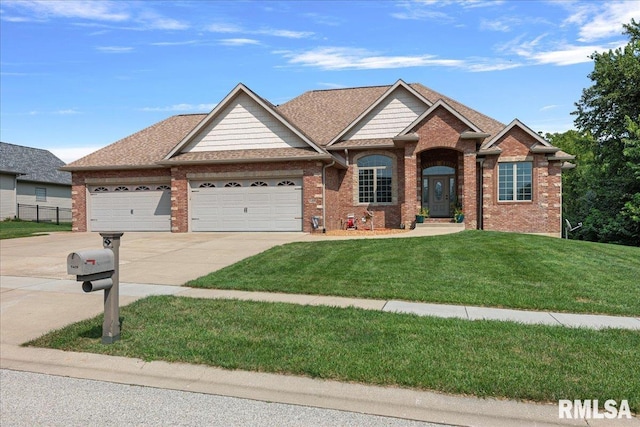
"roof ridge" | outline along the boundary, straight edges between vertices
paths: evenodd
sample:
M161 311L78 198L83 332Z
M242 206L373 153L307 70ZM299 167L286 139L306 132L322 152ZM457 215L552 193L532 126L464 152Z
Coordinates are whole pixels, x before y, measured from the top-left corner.
M494 118L483 113L475 108L468 105L456 99L443 94L442 93L427 86L421 83L417 82L415 83L410 83L409 86L421 86L426 89L436 94L444 101L450 100L467 108L472 110L485 118L498 123L505 127L508 125ZM453 105L450 106L455 108Z
M345 90L364 89L389 87L393 86L388 84L386 85L375 85L361 86L351 87L335 88L321 89L317 89L309 90L302 93L306 93L315 92L321 92L336 91Z

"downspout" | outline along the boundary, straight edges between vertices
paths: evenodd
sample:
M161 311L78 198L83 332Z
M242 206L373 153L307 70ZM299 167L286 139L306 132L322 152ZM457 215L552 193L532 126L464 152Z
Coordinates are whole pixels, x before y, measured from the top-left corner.
M336 161L334 160L329 164L324 165L322 171L322 222L323 228L322 232L326 234L326 200L325 196L326 192L325 193L326 181L326 169L335 165Z

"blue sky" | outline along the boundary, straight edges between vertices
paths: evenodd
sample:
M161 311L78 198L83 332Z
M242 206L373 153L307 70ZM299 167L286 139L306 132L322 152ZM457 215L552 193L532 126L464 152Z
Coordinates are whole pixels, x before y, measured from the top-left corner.
M587 76L594 66L589 54L626 45L627 37L622 35L622 25L640 17L640 1L485 1L481 0L351 1L53 1L1 0L0 5L0 139L5 142L47 149L68 162L172 115L210 111L239 81L276 105L284 102L308 90L392 84L400 78L409 83L419 82L503 122L519 118L537 132L563 132L573 127L575 103L590 82Z

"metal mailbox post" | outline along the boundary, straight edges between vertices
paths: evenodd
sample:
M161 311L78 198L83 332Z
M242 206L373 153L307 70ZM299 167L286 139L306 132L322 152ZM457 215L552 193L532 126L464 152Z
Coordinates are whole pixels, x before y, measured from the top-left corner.
M122 232L99 233L103 238L103 249L99 250L80 251L69 254L67 258L67 270L68 274L76 275L77 280L83 282L82 286L83 292L90 292L104 290L104 314L102 340L102 344L111 344L120 339L119 298L119 249Z

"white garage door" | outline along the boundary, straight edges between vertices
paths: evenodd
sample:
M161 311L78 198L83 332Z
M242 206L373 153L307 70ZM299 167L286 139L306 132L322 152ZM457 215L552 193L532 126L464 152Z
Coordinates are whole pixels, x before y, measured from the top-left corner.
M191 231L302 231L302 178L288 178L286 179L255 179L215 181L191 181Z
M171 198L169 185L132 185L98 186L90 188L90 231L171 231Z

